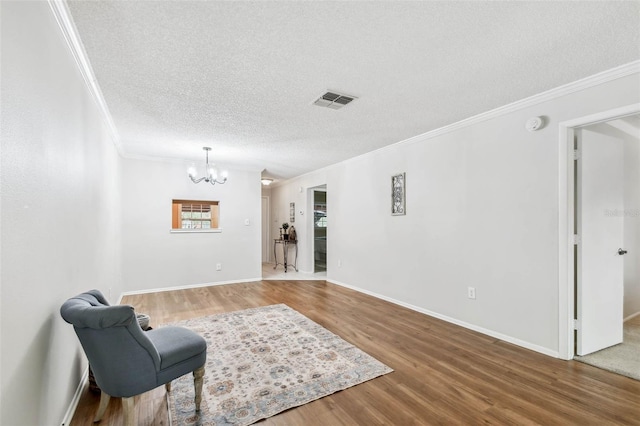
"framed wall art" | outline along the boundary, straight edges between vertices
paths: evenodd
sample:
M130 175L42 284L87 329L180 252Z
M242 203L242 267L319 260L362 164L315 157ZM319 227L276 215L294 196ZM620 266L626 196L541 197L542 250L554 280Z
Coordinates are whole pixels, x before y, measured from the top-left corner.
M396 216L399 215L406 215L406 194L405 190L406 186L406 173L401 173L391 176L392 190L392 215Z
M292 202L290 204L290 218L289 222L294 223L295 221L295 204L296 203Z

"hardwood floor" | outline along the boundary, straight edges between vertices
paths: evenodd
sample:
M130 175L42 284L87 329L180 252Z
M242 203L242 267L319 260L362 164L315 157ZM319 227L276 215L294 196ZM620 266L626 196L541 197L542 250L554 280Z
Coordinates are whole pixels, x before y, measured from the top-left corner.
M323 281L264 281L255 283L236 284L124 297L123 303L133 305L137 311L150 314L152 327L184 319L279 303L284 303L348 341L392 368L394 372L259 422L265 425L404 425L449 424L640 425L640 382L577 362L554 359L375 298ZM139 425L169 425L163 386L135 398ZM90 425L100 397L87 392L83 396L70 425ZM120 399L113 398L100 425L119 425L123 421Z

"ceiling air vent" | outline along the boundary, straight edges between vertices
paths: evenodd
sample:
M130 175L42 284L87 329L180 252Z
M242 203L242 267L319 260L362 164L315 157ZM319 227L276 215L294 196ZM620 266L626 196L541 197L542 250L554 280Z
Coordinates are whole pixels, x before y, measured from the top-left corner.
M314 103L314 105L331 108L332 109L339 109L343 107L348 104L355 99L357 99L356 97L340 94L333 92L327 92L319 97Z

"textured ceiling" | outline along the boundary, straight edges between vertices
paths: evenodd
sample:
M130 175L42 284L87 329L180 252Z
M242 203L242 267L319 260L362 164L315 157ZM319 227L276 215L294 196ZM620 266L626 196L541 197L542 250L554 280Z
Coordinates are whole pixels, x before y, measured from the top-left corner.
M202 146L211 146L214 160L220 167L266 169L264 174L280 179L296 176L376 149L623 64L640 59L640 2L415 2L342 2L320 1L303 2L155 1L68 1L70 11L118 133L124 157L156 157L203 161ZM317 107L311 104L328 89L359 97L341 110Z

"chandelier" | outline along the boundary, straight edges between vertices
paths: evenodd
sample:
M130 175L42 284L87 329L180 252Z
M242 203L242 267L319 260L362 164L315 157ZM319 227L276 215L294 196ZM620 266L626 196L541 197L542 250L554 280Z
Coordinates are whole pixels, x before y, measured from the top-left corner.
M220 184L224 184L227 180L227 172L223 171L221 175L222 180L218 180L218 172L214 165L215 164L209 164L209 151L211 151L211 147L202 147L206 154L205 175L199 178L197 177L198 175L197 171L194 165L190 166L188 170L188 174L193 183L199 183L202 181L215 185L216 183Z

